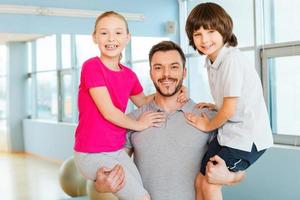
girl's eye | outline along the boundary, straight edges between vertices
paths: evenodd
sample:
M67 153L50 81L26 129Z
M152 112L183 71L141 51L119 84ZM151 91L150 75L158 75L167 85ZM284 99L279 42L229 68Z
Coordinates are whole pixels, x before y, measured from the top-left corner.
M108 33L104 32L100 32L101 35L106 35Z

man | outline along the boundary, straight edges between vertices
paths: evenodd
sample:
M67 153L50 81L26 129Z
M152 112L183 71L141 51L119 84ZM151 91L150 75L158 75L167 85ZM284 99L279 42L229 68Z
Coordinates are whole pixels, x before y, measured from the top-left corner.
M207 145L212 133L207 133L201 132L185 122L184 112L191 112L198 114L205 112L212 117L212 111L204 110L199 110L195 108L195 103L190 100L182 105L177 100L183 80L186 76L185 59L184 55L179 46L170 41L165 41L154 45L150 51L149 58L151 68L150 75L157 91L154 100L131 113L130 116L136 119L145 112L150 111L160 111L166 113L166 121L158 127L154 127L140 132L129 132L127 147L130 151L134 150L134 160L141 174L144 186L149 193L152 200L195 200L194 181L200 169L200 166L203 155L206 151ZM126 178L120 166L117 166L112 169L99 169L95 186L98 191L105 192L115 192L122 187ZM209 163L207 171L210 183L232 184L241 180L244 174L240 173L236 174L228 171L223 160L216 157L216 163Z

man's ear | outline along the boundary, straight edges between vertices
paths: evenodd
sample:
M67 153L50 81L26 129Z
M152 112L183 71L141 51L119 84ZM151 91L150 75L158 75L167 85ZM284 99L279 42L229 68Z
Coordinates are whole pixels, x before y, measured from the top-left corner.
M149 72L151 80L153 81L152 71L152 67L150 62L150 68Z
M187 74L187 70L185 66L183 69L183 78L185 79Z

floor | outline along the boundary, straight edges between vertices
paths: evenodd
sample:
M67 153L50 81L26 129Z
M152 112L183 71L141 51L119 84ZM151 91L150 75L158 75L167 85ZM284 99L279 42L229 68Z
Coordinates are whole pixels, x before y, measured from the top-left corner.
M57 163L39 158L31 155L25 154L12 154L0 153L0 200L53 200L68 199L69 196L64 193L60 187L58 179L59 167L60 165Z

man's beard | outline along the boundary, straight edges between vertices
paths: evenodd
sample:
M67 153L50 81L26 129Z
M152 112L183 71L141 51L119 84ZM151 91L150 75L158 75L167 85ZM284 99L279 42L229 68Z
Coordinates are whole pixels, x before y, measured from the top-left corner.
M163 93L162 90L160 90L159 86L154 82L153 82L157 92L163 96L166 97L170 97L174 95L181 89L183 81L183 78L181 78L174 90L173 92L168 94L169 93ZM172 79L171 77L170 79Z

